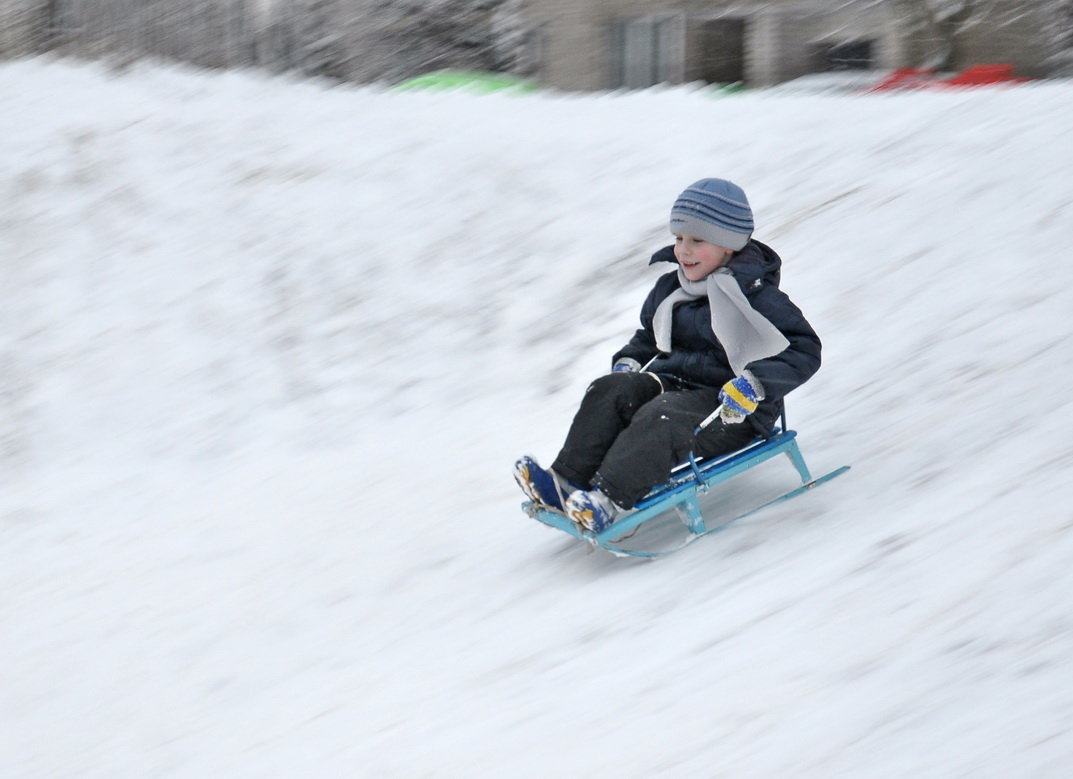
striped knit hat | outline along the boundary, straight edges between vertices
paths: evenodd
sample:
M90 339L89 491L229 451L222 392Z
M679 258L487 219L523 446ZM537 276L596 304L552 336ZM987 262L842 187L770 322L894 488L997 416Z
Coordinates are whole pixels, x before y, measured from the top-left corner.
M744 191L733 183L722 179L706 178L696 182L682 192L672 207L669 224L671 233L691 235L727 249L739 251L748 243L754 228L752 212Z

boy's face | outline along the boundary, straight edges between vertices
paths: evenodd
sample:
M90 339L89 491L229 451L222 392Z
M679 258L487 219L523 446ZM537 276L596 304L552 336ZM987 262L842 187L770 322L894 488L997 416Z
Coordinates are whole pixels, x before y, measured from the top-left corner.
M702 240L690 235L679 234L675 236L674 254L686 278L691 281L698 281L704 278L727 262L734 252L730 250Z

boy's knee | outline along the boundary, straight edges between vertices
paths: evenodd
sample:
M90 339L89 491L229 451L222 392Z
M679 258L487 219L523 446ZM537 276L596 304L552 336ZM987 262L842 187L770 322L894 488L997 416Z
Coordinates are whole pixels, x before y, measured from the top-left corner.
M643 406L636 414L632 424L643 430L647 439L654 443L658 441L661 447L674 453L676 459L681 460L693 448L696 423L694 416L684 409L673 394L664 394Z
M659 394L662 390L659 381L651 374L619 372L606 374L594 380L589 386L586 393L595 393L599 396L615 396L634 400L640 398L647 400Z
M692 429L692 425L688 416L684 411L680 399L673 393L663 393L649 401L639 412L639 416L647 422L656 423L675 423L682 424Z
M628 378L631 374L616 373L611 373L600 376L589 384L588 391L608 391L616 387L626 386L623 380Z
M646 403L638 412L635 418L635 422L642 424L657 424L661 422L669 421L667 400L666 396L658 396Z

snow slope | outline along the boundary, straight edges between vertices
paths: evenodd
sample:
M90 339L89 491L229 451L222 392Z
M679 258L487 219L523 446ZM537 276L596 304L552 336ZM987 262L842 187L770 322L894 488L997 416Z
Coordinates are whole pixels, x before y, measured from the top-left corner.
M754 92L716 100L689 88L624 95L501 97L388 92L148 67L116 74L91 66L28 60L0 66L0 754L3 777L372 776L1067 776L1073 757L1073 444L1073 262L1073 85L857 97ZM671 201L687 183L708 174L736 179L751 194L761 238L785 257L783 284L824 338L824 369L790 399L790 419L816 472L850 462L850 474L657 564L593 554L523 517L508 467L524 451L550 460L584 388L633 330Z

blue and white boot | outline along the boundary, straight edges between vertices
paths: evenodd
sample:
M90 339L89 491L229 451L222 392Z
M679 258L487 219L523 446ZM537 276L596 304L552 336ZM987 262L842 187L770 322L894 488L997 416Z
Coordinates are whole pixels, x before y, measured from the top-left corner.
M590 491L577 491L572 493L565 502L565 513L576 525L592 533L599 533L611 525L622 511L611 499L598 489L594 489Z
M575 488L567 481L558 476L553 470L542 468L533 457L526 455L514 463L514 476L521 489L530 500L544 508L560 513L564 513L564 505L566 498Z

